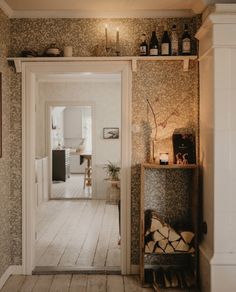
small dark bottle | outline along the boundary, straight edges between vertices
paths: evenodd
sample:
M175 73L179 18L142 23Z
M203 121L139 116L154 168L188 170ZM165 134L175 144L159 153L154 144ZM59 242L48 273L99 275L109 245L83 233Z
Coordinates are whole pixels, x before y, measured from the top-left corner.
M149 55L152 56L158 56L158 40L156 34L155 30L154 32L153 30L150 42L149 51Z
M174 25L172 26L171 39L171 54L172 56L176 56L178 55L179 47L178 36L176 30L176 25Z
M148 54L148 46L146 40L146 35L144 34L143 33L141 37L140 52L140 56L147 56Z
M182 42L181 51L182 55L191 55L191 38L188 31L188 26L189 25L185 24L184 32L182 36Z
M171 49L171 41L169 35L167 31L167 25L164 26L164 31L161 42L161 55L166 56L170 55Z

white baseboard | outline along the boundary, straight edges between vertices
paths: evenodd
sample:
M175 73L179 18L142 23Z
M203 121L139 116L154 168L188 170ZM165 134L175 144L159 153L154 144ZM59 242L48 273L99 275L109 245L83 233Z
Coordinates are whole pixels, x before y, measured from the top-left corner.
M140 266L138 265L131 265L131 274L136 275L140 273Z
M13 265L9 266L0 279L0 289L2 288L5 283L12 274L22 274L22 266Z

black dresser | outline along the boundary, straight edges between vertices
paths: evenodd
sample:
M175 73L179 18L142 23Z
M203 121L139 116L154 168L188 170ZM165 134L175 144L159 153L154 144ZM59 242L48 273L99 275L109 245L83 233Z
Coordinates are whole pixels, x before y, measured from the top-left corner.
M70 177L70 161L69 163L70 155L70 150L68 149L65 149L61 150L52 150L52 175L53 181L66 181L66 179Z

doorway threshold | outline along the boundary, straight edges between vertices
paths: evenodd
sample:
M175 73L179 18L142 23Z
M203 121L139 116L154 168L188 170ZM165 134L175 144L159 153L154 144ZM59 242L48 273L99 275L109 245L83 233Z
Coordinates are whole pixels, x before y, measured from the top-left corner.
M99 274L116 275L120 275L121 273L121 268L116 266L103 267L89 266L80 267L78 266L64 266L60 267L56 266L36 266L32 273L34 275L38 275L67 274Z
M63 201L70 200L68 201L75 200L92 200L92 197L60 197L62 198L58 197L52 197L48 200L59 200Z

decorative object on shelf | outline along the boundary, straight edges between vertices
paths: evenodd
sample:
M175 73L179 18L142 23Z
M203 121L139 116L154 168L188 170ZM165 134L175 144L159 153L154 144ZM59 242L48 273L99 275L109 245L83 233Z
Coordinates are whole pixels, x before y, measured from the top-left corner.
M188 30L188 24L185 24L184 29L182 36L177 34L177 25L173 23L171 31L168 31L167 22L164 27L161 39L158 41L155 30L152 31L152 35L150 40L149 51L148 46L146 38L146 33L143 33L141 37L141 42L139 46L139 52L140 56L159 56L157 55L166 56L189 55L197 49L193 47L194 42L191 40L191 36Z
M161 54L162 56L166 56L170 55L171 51L170 52L171 48L171 43L169 35L167 29L167 24L165 24L164 29L164 30L161 42Z
M191 38L188 31L188 26L186 23L184 27L184 32L182 36L181 51L182 55L191 55Z
M159 156L160 165L168 165L168 153L160 153Z
M171 36L171 55L173 56L177 56L179 51L178 35L177 34L176 30L176 26L175 23L172 27Z
M154 121L155 129L154 139L151 140L150 155L150 162L156 162L156 159L158 155L157 148L158 144L157 137L157 131L158 127L156 115L152 106L148 98L146 98L147 103L150 109L153 116Z
M107 52L109 50L108 41L108 27L106 23L105 28L105 48Z
M116 55L119 56L120 54L120 49L119 34L119 28L117 28L116 35Z
M26 49L21 52L21 57L38 57L39 55L37 51L30 49Z
M61 51L57 46L56 48L56 44L51 44L49 48L46 49L44 54L46 55L44 56L53 57L59 57L61 55Z
M173 141L173 145L174 161L175 164L195 164L196 162L196 151L195 138L195 134L193 130L192 129L184 128L178 128L180 129L175 129L172 137Z
M148 54L148 45L146 39L146 34L143 33L141 37L141 41L139 49L140 55L141 56L147 56Z
M119 128L103 128L103 139L119 139Z
M108 165L107 163L104 168L106 171L107 175L108 175L110 180L118 181L119 179L120 167L114 163L110 162L111 161L108 161Z
M118 26L116 29L116 36L115 43L112 44L111 40L109 39L108 32L108 26L106 23L105 28L105 55L108 56L112 56L117 55L115 56L120 56L120 32ZM102 55L101 48L98 44L95 48L95 54L97 55Z
M158 51L159 53L158 46L158 40L156 34L156 32L154 31L152 31L152 34L149 47L149 55L152 56L158 56Z
M64 57L72 57L73 55L73 47L71 46L65 46L63 50L63 53Z
M173 109L165 118L165 119L159 122L158 122L157 118L157 114L154 110L154 106L151 103L149 98L145 99L152 114L154 123L154 127L152 127L152 137L150 143L150 153L149 162L152 163L159 163L159 156L160 148L158 152L158 145L160 145L160 138L158 138L158 127L165 129L168 125L169 120L179 116L181 115L181 106L188 100L188 96L184 96L183 98ZM155 98L154 103L155 106L155 103L159 102L159 98Z

